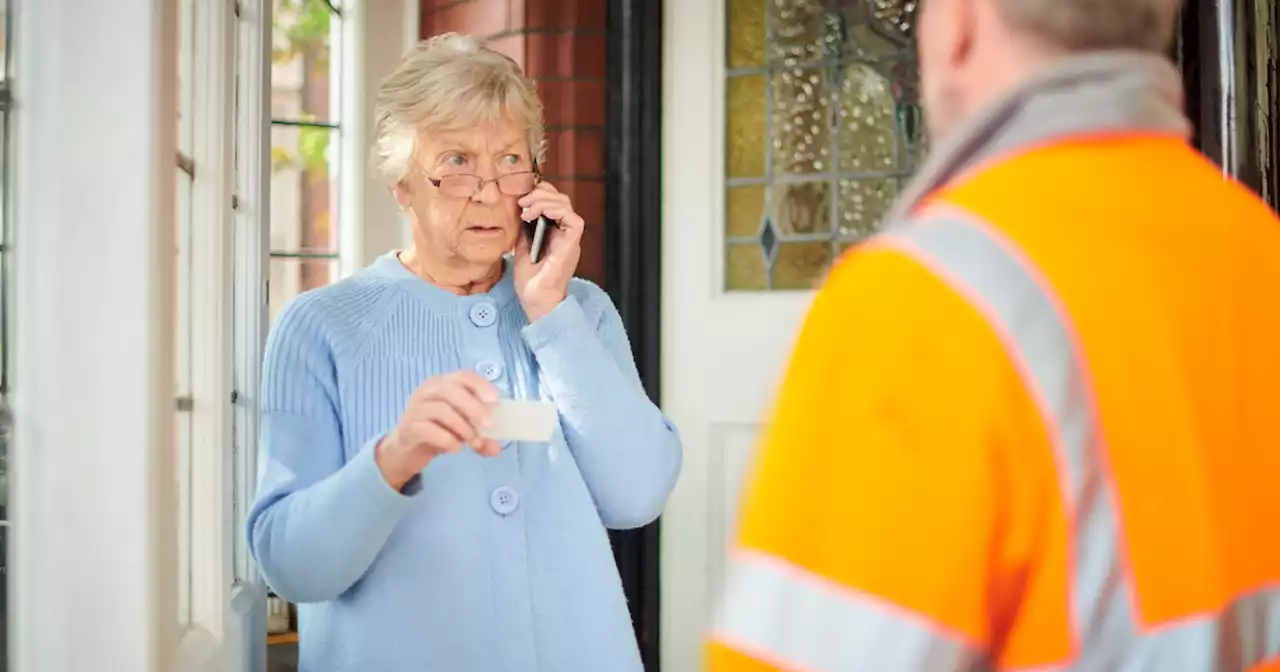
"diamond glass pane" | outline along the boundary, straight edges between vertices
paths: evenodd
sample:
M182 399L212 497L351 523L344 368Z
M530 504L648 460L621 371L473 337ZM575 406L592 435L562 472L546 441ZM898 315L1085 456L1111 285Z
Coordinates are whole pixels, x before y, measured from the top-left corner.
M724 278L726 290L806 290L819 282L835 254L879 230L902 182L919 166L927 145L918 100L918 80L914 50L915 0L727 0L725 64L726 68ZM763 17L763 50L753 41L762 33L755 25L756 17Z

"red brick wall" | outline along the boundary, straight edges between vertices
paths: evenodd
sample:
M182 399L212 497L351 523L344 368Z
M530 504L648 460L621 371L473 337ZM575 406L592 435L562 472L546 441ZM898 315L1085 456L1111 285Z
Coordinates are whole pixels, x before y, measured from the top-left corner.
M599 283L603 281L604 152L605 77L606 73L605 12L606 0L421 0L420 35L424 38L443 32L455 31L487 39L489 46L512 57L536 83L544 104L547 129L547 159L542 169L548 180L571 197L577 211L587 223L578 274Z

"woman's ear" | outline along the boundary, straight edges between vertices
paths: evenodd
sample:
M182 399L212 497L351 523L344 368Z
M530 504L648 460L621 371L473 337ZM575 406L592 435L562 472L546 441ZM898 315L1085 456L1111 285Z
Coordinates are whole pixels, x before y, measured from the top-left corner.
M399 206L402 211L408 211L412 202L412 195L408 187L403 182L392 187L392 193Z

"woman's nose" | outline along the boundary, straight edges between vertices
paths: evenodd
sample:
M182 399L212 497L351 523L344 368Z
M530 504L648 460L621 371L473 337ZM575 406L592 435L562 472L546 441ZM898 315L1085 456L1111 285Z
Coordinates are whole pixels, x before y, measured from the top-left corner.
M471 199L473 202L485 204L492 204L497 202L501 199L502 195L497 183L497 179L486 179L481 181L479 187Z

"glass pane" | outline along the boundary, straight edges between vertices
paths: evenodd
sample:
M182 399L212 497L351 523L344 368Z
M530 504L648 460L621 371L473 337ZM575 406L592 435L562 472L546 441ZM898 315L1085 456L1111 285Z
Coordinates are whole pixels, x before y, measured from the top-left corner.
M783 237L794 235L823 234L831 232L831 215L830 184L826 182L810 182L774 185L774 205L776 212L776 219L774 223Z
M727 83L727 173L729 177L760 177L764 175L765 140L765 77L761 75L731 77Z
M879 230L883 225L883 219L892 205L898 191L897 180L891 179L841 180L839 184L839 232L840 238L859 238L867 236Z
M180 0L178 47L178 100L177 104L178 118L178 151L189 156L192 155L194 126L193 121L194 113L193 94L194 70L194 0Z
M729 245L727 249L726 280L727 290L762 290L767 289L767 271L763 254L760 246L755 243Z
M728 64L730 68L757 67L763 64L765 44L765 4L767 0L730 0L727 9L728 23Z
M178 610L180 626L184 626L190 622L191 612L191 586L192 582L191 561L191 458L191 445L193 436L192 423L192 412L177 410L174 417L176 479L178 498Z
M340 57L337 52L340 47L341 32L338 17L333 14L324 0L274 0L273 24L272 85L271 113L274 119L332 123L337 123L340 97Z
M175 375L174 388L175 406L179 399L191 399L192 339L191 284L192 265L191 260L192 227L191 220L191 200L192 178L180 169L175 169L176 178L175 255L175 318L174 333ZM176 490L178 498L178 582L179 620L181 624L189 623L190 613L190 472L191 412L178 411L175 421L175 440Z
M763 185L752 185L748 186L729 188L727 192L726 203L726 234L730 237L748 237L757 235L759 231L761 220L764 215L765 199L765 189Z
M846 38L842 50L847 57L861 59L896 56L909 50L904 46L912 43L917 0L856 0L844 3Z
M774 174L803 174L818 173L830 170L829 107L822 70L818 69L787 69L774 74L771 90L772 101L771 136Z
M336 169L340 145L336 131L319 127L272 126L271 228L271 251L276 252L305 252L334 253L338 246L337 216L338 208L338 177Z
M300 293L326 285L337 280L339 276L338 259L308 259L273 257L270 261L269 300L270 321L274 323L279 311Z
M8 1L0 1L0 81L7 80L9 42L8 37L8 30L10 21Z
M888 172L894 169L895 103L889 81L869 64L856 63L844 68L840 86L838 118L840 154L840 170L848 172Z
M772 285L774 289L787 290L799 290L814 289L832 260L832 245L825 241L813 243L780 243L772 274Z
M838 15L825 9L823 0L769 0L770 44L768 50L771 59L782 61L789 65L797 63L812 63L821 59L834 50L840 23Z

